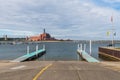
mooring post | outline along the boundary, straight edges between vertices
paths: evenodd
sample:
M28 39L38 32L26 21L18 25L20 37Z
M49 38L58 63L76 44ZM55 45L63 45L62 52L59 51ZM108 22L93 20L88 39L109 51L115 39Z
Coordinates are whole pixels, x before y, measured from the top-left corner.
M27 54L29 54L29 44L27 47Z
M37 44L36 47L36 55L37 57L38 46Z
M38 45L36 45L36 51L38 51Z
M90 53L89 53L91 56L92 48L91 50L92 46L92 42L91 39L89 43L90 49Z

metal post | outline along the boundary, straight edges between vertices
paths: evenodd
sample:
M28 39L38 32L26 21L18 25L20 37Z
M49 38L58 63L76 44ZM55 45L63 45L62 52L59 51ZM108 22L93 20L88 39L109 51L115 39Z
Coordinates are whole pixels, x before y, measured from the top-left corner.
M37 57L38 46L37 44L36 47L36 55Z
M112 29L112 46L114 46L114 29Z
M115 34L114 30L115 31L113 18L113 12L111 17L112 29L112 45L114 48L114 32Z
M27 54L29 54L29 46L27 46Z
M91 55L92 49L91 50L92 45L92 41L90 40L89 44L90 52L89 54Z
M38 51L38 45L36 45L36 51Z
M86 44L84 44L84 52L86 49Z

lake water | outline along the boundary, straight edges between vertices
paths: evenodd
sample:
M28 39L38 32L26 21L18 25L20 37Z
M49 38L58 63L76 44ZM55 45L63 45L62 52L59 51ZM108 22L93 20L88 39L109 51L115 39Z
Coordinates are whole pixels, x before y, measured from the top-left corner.
M78 60L77 49L77 47L78 43L86 44L86 51L89 52L89 44L88 42L40 42L42 43L37 43L21 44L17 44L13 45L9 44L1 44L0 47L0 60L11 60L19 57L27 53L27 50L26 49L29 44L30 50L30 52L32 52L36 50L36 44L40 45L39 46L39 49L41 49L44 44L46 47L46 54L38 59L41 60ZM103 46L105 46L109 43L92 43L92 56L98 59L99 59L98 54L98 47ZM120 47L120 44L116 44L117 47Z

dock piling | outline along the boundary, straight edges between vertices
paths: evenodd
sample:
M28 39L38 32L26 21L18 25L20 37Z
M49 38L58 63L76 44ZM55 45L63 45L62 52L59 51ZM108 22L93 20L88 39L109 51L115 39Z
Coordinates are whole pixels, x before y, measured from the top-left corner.
M29 54L29 46L27 46L27 54Z
M36 45L36 53L38 50L38 45ZM36 55L37 57L37 52Z
M89 45L90 49L90 53L89 53L91 56L92 48L92 41L90 39Z
M38 51L38 45L36 45L36 51Z

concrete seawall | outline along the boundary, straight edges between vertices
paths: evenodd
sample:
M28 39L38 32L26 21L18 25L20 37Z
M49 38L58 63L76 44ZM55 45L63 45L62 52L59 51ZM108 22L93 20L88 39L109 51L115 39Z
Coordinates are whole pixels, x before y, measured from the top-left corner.
M115 48L111 47L99 47L99 57L100 57L104 59L109 60L120 61L120 49Z

